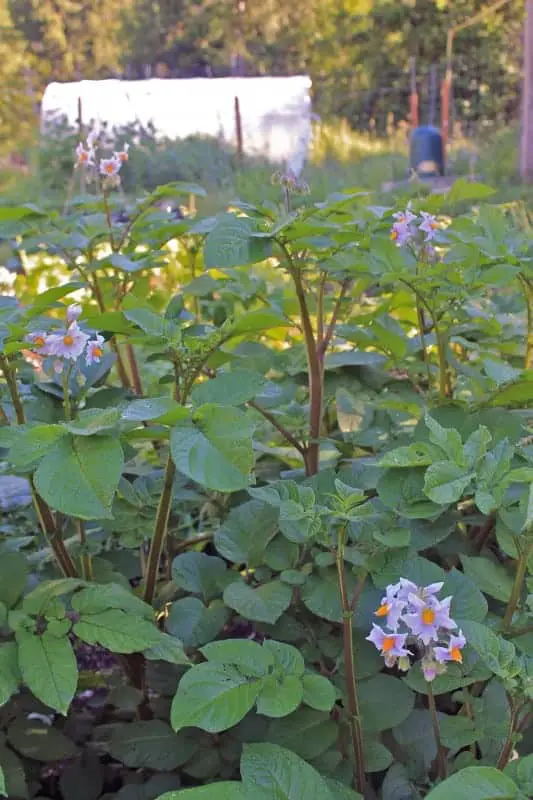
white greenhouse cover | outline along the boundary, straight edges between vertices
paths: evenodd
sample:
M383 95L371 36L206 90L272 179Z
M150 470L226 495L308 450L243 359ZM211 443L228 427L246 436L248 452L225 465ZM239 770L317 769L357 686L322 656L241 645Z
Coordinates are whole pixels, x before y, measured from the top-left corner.
M78 102L81 98L82 118L85 125L91 123L97 127L105 121L111 129L138 122L145 126L152 122L159 136L178 139L197 134L219 137L230 143L236 144L235 98L238 97L241 116L244 152L250 155L262 155L278 162L287 162L298 175L303 167L311 134L311 79L306 76L270 77L170 79L84 81L67 83L50 83L44 92L41 108L42 125L48 127L55 116L62 115L73 126L77 126Z

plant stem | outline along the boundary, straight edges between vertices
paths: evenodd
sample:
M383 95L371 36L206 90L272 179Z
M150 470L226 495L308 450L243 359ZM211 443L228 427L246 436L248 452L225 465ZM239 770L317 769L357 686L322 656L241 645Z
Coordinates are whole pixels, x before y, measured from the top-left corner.
M520 273L519 278L523 288L526 305L527 331L526 346L525 361L524 365L525 369L533 368L533 283Z
M522 591L528 564L528 560L533 550L533 540L528 542L525 548L520 552L517 565L513 586L506 609L502 624L502 632L505 634L509 633L511 627L513 615L518 605ZM525 531L531 533L530 531Z
M287 267L294 284L300 312L308 364L308 372L310 407L309 416L309 443L305 459L306 475L311 476L317 473L319 469L320 445L320 431L322 416L323 390L323 378L320 360L311 321L300 271L294 262L292 256L284 243L277 240L287 260Z
M71 408L69 386L70 368L66 368L63 372L62 377L63 394L64 414L66 422L69 422L71 419Z
M509 729L507 737L498 759L497 764L498 769L503 770L507 764L511 756L514 745L514 737L518 711L512 698L507 694L508 701L510 708L510 714Z
M107 224L109 229L109 235L111 248L114 253L116 251L111 217L109 205L108 200L108 195L107 190L103 187L102 193L105 212Z
M449 380L448 367L446 356L446 352L445 341L439 328L435 313L432 315L437 344L437 350L439 370L439 395L442 401L452 396L451 388Z
M45 539L54 554L58 566L64 577L77 577L77 572L74 564L60 537L55 519L48 505L40 496L36 490L31 477L30 485L34 507ZM0 353L0 367L4 375L16 416L17 424L22 425L26 422L24 408L20 396L15 375L8 358Z
M172 497L172 488L176 471L172 457L169 452L165 469L164 484L157 511L154 532L150 547L147 563L146 578L144 592L144 601L150 604L153 602L157 581L159 567L168 527Z
M345 535L347 526L343 525L338 534L336 561L343 621L343 634L344 656L346 676L346 690L348 717L351 735L355 772L355 789L364 795L366 782L364 753L363 746L363 738L355 672L353 636L353 623L354 609L348 595L346 580L344 556Z
M343 302L351 283L351 279L345 279L341 285L341 290L336 300L333 310L331 318L324 335L319 345L318 349L319 357L323 361L333 336Z
M129 379L115 335L109 341L111 346L117 357L117 372L122 386L125 390L129 390L131 387ZM92 289L98 306L101 313L105 313L106 309L102 291L96 274L93 275Z
M130 367L131 376L131 380L135 394L140 397L143 395L143 391L139 368L133 347L129 342L126 346L126 350Z
M76 520L81 549L81 559L82 576L85 580L90 581L94 579L92 559L90 554L87 549L87 543L85 525L84 521L80 519Z
M290 444L301 454L305 461L307 450L304 444L298 441L289 430L278 421L275 416L251 399L248 403L248 405L256 410L280 432L286 441Z
M437 751L437 760L438 778L442 780L446 778L447 774L447 764L445 752L441 742L437 711L435 699L430 682L427 682L427 686L428 706L432 724Z

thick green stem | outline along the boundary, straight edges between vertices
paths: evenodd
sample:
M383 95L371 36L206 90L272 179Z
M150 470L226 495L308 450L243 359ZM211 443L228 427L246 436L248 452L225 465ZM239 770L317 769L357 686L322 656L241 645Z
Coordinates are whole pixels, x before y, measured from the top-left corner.
M68 423L71 419L71 407L69 386L70 372L71 372L69 368L66 368L63 372L62 378L63 394L64 413L65 419Z
M122 386L125 390L129 390L131 387L130 382L118 344L116 337L112 336L109 342L111 347L115 353L117 358L117 372ZM90 284L99 309L101 313L105 313L106 309L103 295L98 278L94 273L92 284Z
M533 551L533 540L530 540L520 554L518 560L513 586L506 609L502 624L502 632L506 634L510 631L513 616L519 603L526 574L529 558ZM531 535L531 530L528 534Z
M336 558L338 581L341 598L341 603L343 622L343 640L346 683L347 711L352 743L355 772L355 789L364 795L366 782L363 737L355 671L353 635L353 627L354 605L348 595L345 570L344 552L346 525L339 530Z
M525 361L524 365L525 369L533 369L533 283L522 275L518 277L523 288L526 305L527 329L526 346Z
M435 315L433 315L434 328L437 342L437 349L439 372L439 395L442 401L450 397L452 393L450 384L447 360L446 355L446 347L445 340L439 328L437 320Z
M444 780L447 775L447 763L446 754L441 741L440 734L437 711L434 695L432 690L431 683L427 681L427 686L428 706L432 724L437 751L437 762L438 778Z
M166 538L172 500L172 489L176 470L170 453L166 464L163 488L158 507L153 537L151 543L147 563L146 577L144 591L144 601L151 604L154 598L161 558Z
M85 525L84 521L78 518L76 521L80 542L81 554L80 558L82 571L82 577L87 581L92 581L94 578L92 558L87 548L87 543Z

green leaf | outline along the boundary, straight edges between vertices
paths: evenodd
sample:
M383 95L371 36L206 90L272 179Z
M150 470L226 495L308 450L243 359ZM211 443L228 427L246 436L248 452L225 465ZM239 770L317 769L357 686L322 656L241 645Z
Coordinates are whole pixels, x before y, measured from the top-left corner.
M58 638L46 630L40 635L20 628L16 633L19 667L24 682L33 694L46 705L62 714L66 715L77 687L78 673L77 663L71 644L66 636Z
M66 436L59 440L44 457L34 476L36 489L45 501L54 509L68 515L83 519L97 519L110 518L113 499L121 476L124 460L122 449L118 440L108 436L90 437Z
M252 220L246 217L238 217L230 213L221 215L215 228L209 232L204 245L204 263L206 269L236 267L255 263L264 260L270 256L272 249L271 242L267 239L253 238L251 234L255 231L255 226Z
M439 726L441 739L444 746L448 748L454 753L463 748L468 746L481 738L481 733L476 728L473 721L463 716L451 716L443 714L439 719Z
M27 800L28 796L29 798L24 766L22 762L12 749L3 744L3 736L0 742L0 762L2 766L5 780L6 792L8 798L23 798Z
M65 426L69 432L81 436L88 436L116 430L121 415L118 409L114 408L99 409L97 408L91 408L79 412L76 420L67 423Z
M270 649L253 641L238 639L233 640L229 639L222 641L212 642L200 649L202 653L211 663L230 664L236 667L245 675L252 677L260 677L268 675L274 663L274 657Z
M122 419L129 422L141 422L154 420L178 409L183 409L184 416L188 415L187 410L181 406L172 398L164 396L162 397L148 398L133 401L124 406L122 412Z
M458 570L454 568L447 573L441 595L443 597L452 596L451 611L451 617L454 619L468 619L479 622L483 622L488 612L488 606L487 601L473 579Z
M247 334L256 333L275 328L284 327L289 327L290 323L286 318L275 312L267 310L253 310L243 312L234 320L229 323L228 333L232 336L239 336Z
M248 486L254 461L251 436L253 428L245 414L236 408L210 405L205 405L196 410L194 421L184 421L171 430L171 451L174 462L178 470L188 477L209 489L228 492L240 490Z
M16 553L3 552L0 559L0 601L9 609L13 608L22 595L26 586L27 578L27 564L26 559L22 554L15 552Z
M207 602L221 593L221 587L227 568L225 563L222 559L199 552L192 551L177 556L172 563L172 578L177 587L192 593L202 595L203 599Z
M512 407L527 405L533 401L533 382L530 377L525 380L520 380L498 390L488 399L487 404L497 407L507 406Z
M5 779L4 772L1 766L0 767L0 796L7 796L6 782Z
M431 790L427 796L427 800L514 800L519 797L519 791L517 785L501 771L493 767L473 766L461 770L450 777Z
M133 721L118 727L113 730L109 746L109 751L112 757L131 768L143 768L160 771L171 771L185 764L194 753L196 748L196 742L182 733L176 734L167 722L158 719L143 721Z
M427 496L434 502L443 505L451 504L460 500L465 490L471 482L473 475L467 474L455 463L451 461L439 461L432 464L426 472L424 486L424 490Z
M433 463L436 457L436 450L424 442L416 442L410 445L394 449L383 455L378 463L380 467L393 468L407 468L417 466L427 466Z
M220 555L236 564L244 564L251 569L262 563L265 549L269 543L278 533L278 521L279 513L277 509L255 500L251 500L232 509L220 527L215 533L214 543Z
M320 712L308 707L303 706L286 718L274 720L269 725L267 737L268 741L286 747L308 761L316 758L334 746L338 737L338 726L331 718L329 712Z
M233 781L220 781L206 785L182 790L173 792L168 792L160 796L157 800L245 800L241 783Z
M171 713L171 723L174 730L178 731L185 727L198 727L210 733L216 733L236 725L252 708L263 686L263 678L249 678L232 665L207 662L194 666L182 677L172 704Z
M336 699L336 692L335 688L326 677L317 674L307 673L302 677L303 693L302 701L307 705L319 711L331 711Z
M320 570L318 574L314 574L310 576L302 590L302 599L305 605L311 612L332 622L340 622L342 618L342 611L336 570L332 568ZM355 587L355 577L349 572L346 577L348 593L351 597Z
M153 623L136 616L131 616L118 609L110 609L97 613L83 614L73 627L73 631L77 637L90 644L98 644L114 652L121 653L143 652L148 647L155 646L159 643L160 633Z
M261 585L257 588L253 588L243 582L235 582L226 587L223 595L224 603L248 620L274 624L289 606L292 599L292 591L291 587L278 580Z
M247 370L235 370L237 371L219 374L214 379L206 381L196 386L192 391L191 398L195 405L210 403L232 406L238 406L252 399L262 392L267 383L265 379L261 374Z
M143 651L145 658L149 660L164 661L178 665L190 664L190 661L186 655L183 648L183 643L178 639L173 636L165 634L160 632L158 642Z
M20 671L18 664L18 652L16 643L12 641L9 641L0 643L0 707L4 705L18 688L21 681Z
M273 675L266 678L257 701L257 709L258 713L268 717L275 718L283 717L287 716L293 712L300 706L303 696L303 689L302 680L298 677L294 675L277 676Z
M444 428L427 413L424 418L425 423L430 432L429 437L430 441L441 449L451 461L457 464L461 464L463 451L462 439L458 431L453 428Z
M56 598L68 593L72 592L84 585L84 581L76 578L62 578L42 582L31 592L24 597L22 608L26 613L38 616L43 614L49 604L53 604Z
M462 553L460 557L464 570L465 574L471 578L481 591L498 600L505 603L509 600L513 586L513 578L503 565L495 563L489 559L484 557L472 557Z
M107 584L89 585L74 594L71 602L72 608L80 614L93 614L112 609L118 609L153 621L153 609L140 598L119 584L109 583Z
M76 755L77 749L73 741L56 728L45 724L40 721L21 718L10 725L8 731L8 739L11 746L23 756L42 762L54 762L70 758Z
M325 781L313 767L294 753L277 745L268 743L259 743L249 744L245 743L240 768L246 800L296 800L333 800L333 797Z
M469 646L473 647L480 658L495 674L503 678L515 675L519 668L515 665L516 650L513 644L499 636L483 624L468 620L461 620L460 625Z
M59 425L38 425L20 432L16 437L14 444L10 449L9 460L15 469L22 471L31 471L56 442L62 438L66 433L65 428Z
M404 721L413 710L415 695L401 680L388 675L379 674L359 683L359 693L360 709L364 730L371 732L376 732L392 728Z
M170 328L169 322L159 315L147 308L132 308L123 312L126 319L139 327L146 334L152 337L165 339L169 336Z
M171 606L165 623L168 631L182 642L185 647L198 647L214 639L223 629L228 619L230 613L226 606L220 601L215 601L207 606L197 597L186 597L173 602Z
M299 650L292 646L286 643L268 639L263 642L263 648L272 654L277 670L284 674L288 674L295 675L299 677L303 676L305 669L305 662L303 657Z

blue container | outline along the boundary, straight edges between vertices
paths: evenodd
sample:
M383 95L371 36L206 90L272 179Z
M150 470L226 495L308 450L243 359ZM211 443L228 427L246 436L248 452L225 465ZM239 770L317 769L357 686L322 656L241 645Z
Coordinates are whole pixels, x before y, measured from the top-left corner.
M444 163L443 142L441 134L439 130L431 126L423 126L415 129L412 133L410 139L410 167L414 171L421 177L426 178L440 176L444 175Z

